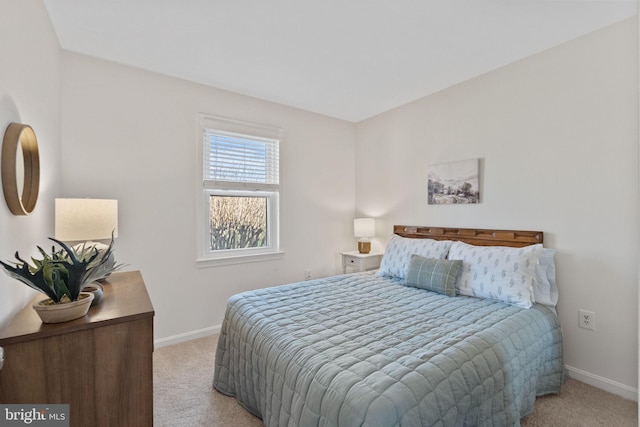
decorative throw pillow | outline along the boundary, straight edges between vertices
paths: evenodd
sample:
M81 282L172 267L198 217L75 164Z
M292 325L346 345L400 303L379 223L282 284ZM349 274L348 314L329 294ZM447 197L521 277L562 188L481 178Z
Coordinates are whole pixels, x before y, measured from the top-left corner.
M425 258L418 255L412 255L407 273L406 282L407 285L435 292L449 296L455 296L456 292L455 285L457 276L464 263L460 260L453 260Z
M463 267L456 285L456 289L459 294L495 300L526 308L531 308L533 299L532 285L537 259L536 255L531 249L494 246L477 246L466 244L462 242L454 242L449 252L449 259L458 259L463 261Z
M386 247L377 276L390 276L405 279L411 255L416 254L428 258L441 259L445 259L453 241L440 241L432 239L419 239L405 238L394 234Z

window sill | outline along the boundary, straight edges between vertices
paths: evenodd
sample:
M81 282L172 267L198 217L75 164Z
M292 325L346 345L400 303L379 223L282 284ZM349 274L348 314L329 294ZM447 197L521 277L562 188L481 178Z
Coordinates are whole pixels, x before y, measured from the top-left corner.
M197 268L208 268L228 265L232 265L246 263L261 262L281 259L285 256L283 251L269 253L248 255L242 255L217 258L203 258L195 260Z

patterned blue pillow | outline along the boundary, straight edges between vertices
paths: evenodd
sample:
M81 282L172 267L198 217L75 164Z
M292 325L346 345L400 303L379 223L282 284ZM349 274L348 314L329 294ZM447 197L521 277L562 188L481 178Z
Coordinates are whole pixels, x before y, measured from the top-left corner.
M456 285L456 289L459 294L495 300L522 307L527 308L532 307L533 295L532 286L537 257L529 248L516 248L496 246L477 246L466 244L462 242L454 242L449 252L448 259L458 259L463 261L463 267Z
M445 259L453 241L440 241L432 239L419 239L405 238L394 234L385 249L379 270L377 275L395 277L403 279L406 277L411 255L418 255L426 258L441 259Z
M455 285L457 276L464 263L460 260L448 260L425 258L418 255L412 255L410 261L409 267L405 283L410 286L428 290L449 296L455 296L456 292Z

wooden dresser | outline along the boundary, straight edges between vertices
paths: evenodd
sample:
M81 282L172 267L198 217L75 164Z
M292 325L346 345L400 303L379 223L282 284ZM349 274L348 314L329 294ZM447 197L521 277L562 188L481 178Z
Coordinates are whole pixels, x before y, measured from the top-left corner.
M4 348L5 363L0 373L0 403L51 404L70 404L70 426L153 426L153 376L152 367L154 310L140 272L113 273L104 284L104 295L101 303L90 309L88 314L82 318L60 324L43 324L30 304L17 314L7 327L0 331L0 346ZM36 299L45 298L41 294Z

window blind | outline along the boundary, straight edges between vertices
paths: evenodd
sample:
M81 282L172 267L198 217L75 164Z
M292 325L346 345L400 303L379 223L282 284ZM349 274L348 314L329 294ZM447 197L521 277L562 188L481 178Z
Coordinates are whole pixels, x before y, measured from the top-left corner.
M264 190L271 191L277 190L279 185L279 140L263 138L205 128L203 132L204 143L203 168L205 188L214 188Z

